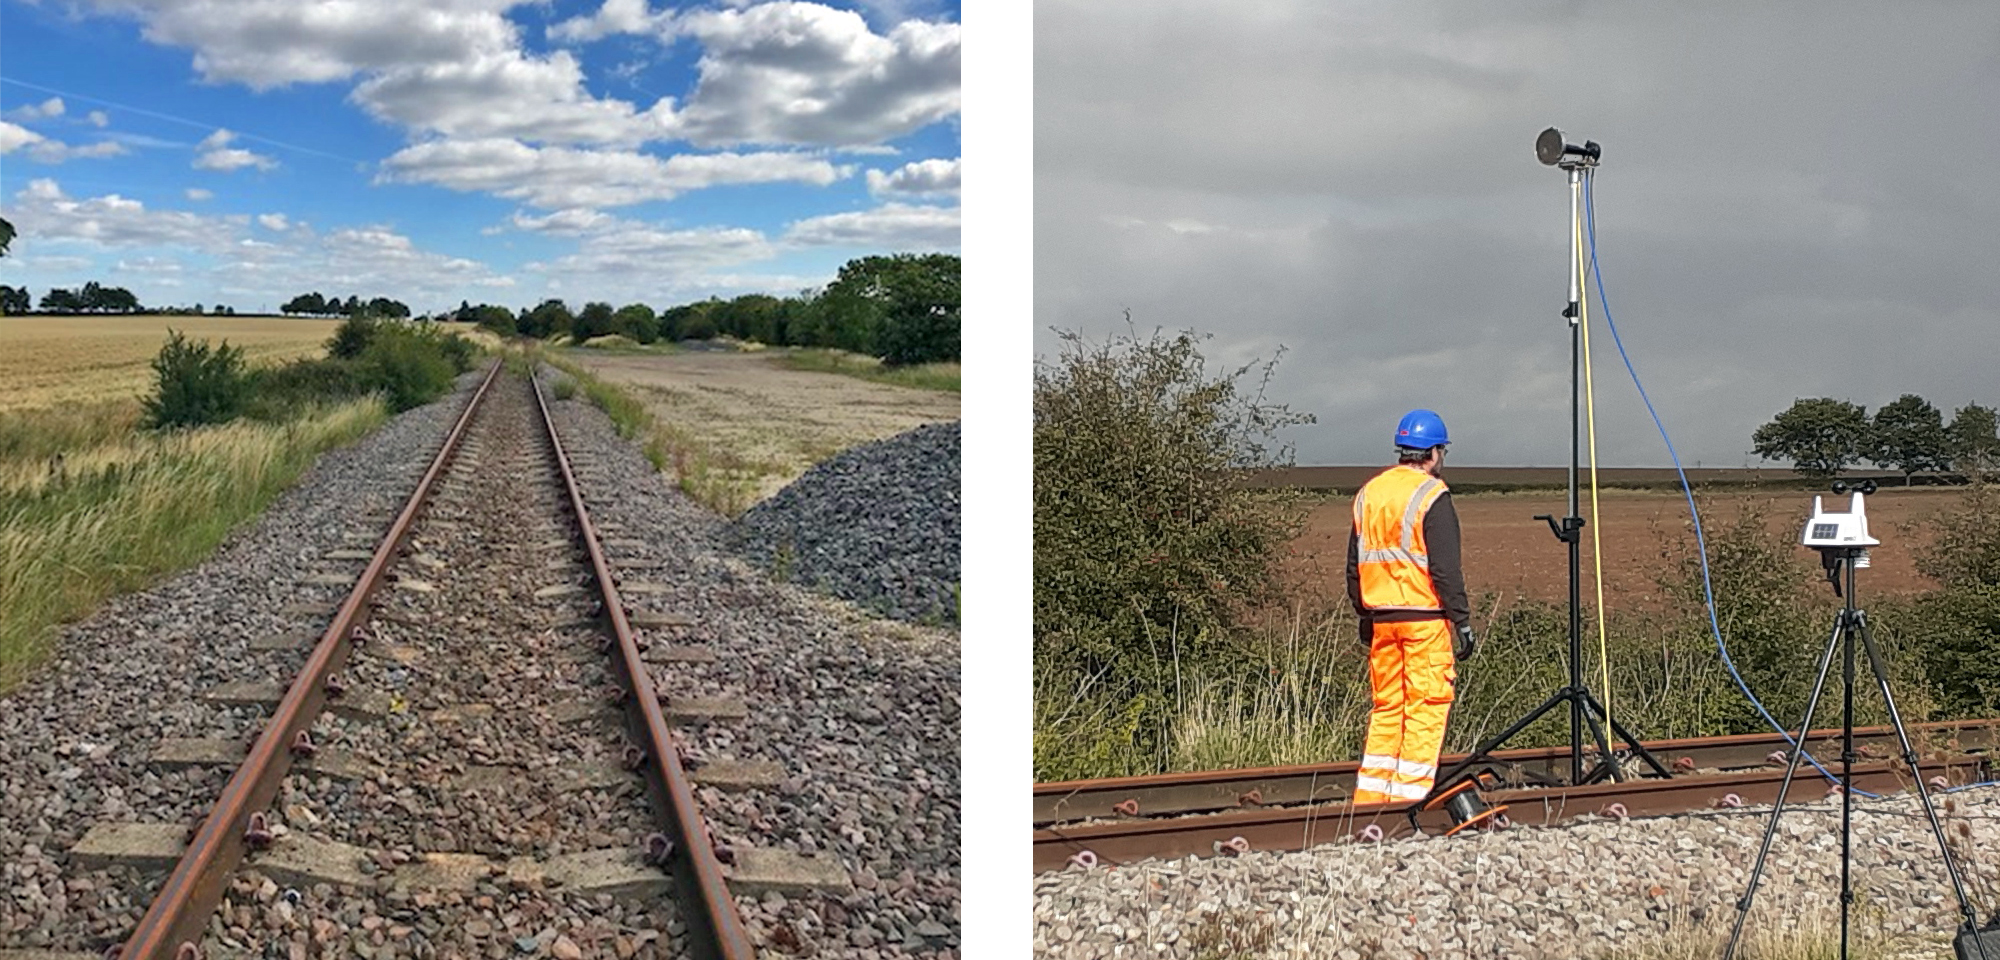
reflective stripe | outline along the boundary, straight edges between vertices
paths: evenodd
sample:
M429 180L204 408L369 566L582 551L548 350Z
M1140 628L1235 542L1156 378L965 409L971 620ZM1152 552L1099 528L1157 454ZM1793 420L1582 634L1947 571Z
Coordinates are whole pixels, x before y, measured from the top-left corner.
M1377 550L1359 550L1357 557L1357 562L1408 562L1428 570L1428 559L1426 555L1419 554L1399 548L1393 547Z
M1443 483L1434 476L1420 484L1407 505L1401 523L1401 547L1405 551L1415 555L1414 534L1419 516L1443 488Z
M1396 757L1384 755L1368 754L1361 759L1359 770L1373 770L1392 771L1397 769L1399 761Z
M1430 779L1435 777L1437 770L1435 765L1417 763L1409 761L1399 761L1396 765L1396 772L1403 777Z
M1369 613L1394 611L1399 612L1428 613L1443 613L1442 608L1409 606L1382 606L1368 608Z
M1379 777L1361 775L1356 778L1356 792L1371 791L1388 795L1396 785L1387 779Z
M1382 778L1367 776L1356 776L1356 792L1371 791L1388 795L1395 798L1409 800L1420 800L1430 792L1427 786L1400 783Z

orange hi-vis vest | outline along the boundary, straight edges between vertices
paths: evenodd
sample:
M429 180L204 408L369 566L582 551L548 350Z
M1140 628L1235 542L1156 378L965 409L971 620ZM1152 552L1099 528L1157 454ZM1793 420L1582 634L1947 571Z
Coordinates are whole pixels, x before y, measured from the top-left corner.
M1357 563L1363 606L1370 612L1443 613L1442 603L1429 574L1429 563L1423 531L1424 516L1447 488L1443 481L1416 467L1397 464L1365 483L1353 501L1353 518L1358 537Z

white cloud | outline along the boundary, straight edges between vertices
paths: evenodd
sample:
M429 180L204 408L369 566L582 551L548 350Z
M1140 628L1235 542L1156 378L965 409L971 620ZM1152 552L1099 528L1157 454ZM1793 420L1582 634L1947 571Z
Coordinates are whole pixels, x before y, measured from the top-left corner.
M103 158L127 153L122 144L107 140L83 146L74 146L48 138L11 122L0 120L0 155L10 154L24 149L27 156L39 162L55 164L76 158Z
M381 226L343 229L320 238L291 216L278 213L257 216L209 215L149 208L139 201L111 195L81 199L68 196L54 180L41 178L31 181L7 207L9 218L39 243L73 243L94 250L140 250L139 254L119 260L120 268L150 275L180 274L206 298L224 297L241 305L244 298L261 299L273 305L313 287L397 297L419 309L459 300L466 286L506 286L512 283L480 262L424 250L407 237ZM288 228L260 239L251 235L253 223L275 230L278 222Z
M587 209L565 209L540 217L531 217L517 210L508 221L515 229L561 236L575 236L610 227L620 222L617 218L599 211Z
M257 215L257 222L266 229L277 232L282 232L288 229L290 225L285 214L279 213L270 213Z
M881 143L958 113L960 98L960 26L954 23L902 22L885 35L873 33L859 14L814 3L772 2L741 9L686 13L674 23L676 33L697 38L704 46L697 87L675 119L678 134L702 146L754 143L848 146Z
M0 121L0 154L7 154L45 140L41 135L11 122Z
M890 173L873 170L867 171L867 180L871 194L879 196L888 195L917 196L957 195L960 189L960 159L928 159L910 163Z
M327 0L305 4L291 0L90 0L98 9L129 14L143 22L145 38L155 43L193 49L195 68L210 82L237 81L259 90L290 84L344 80L360 72L424 63L460 61L475 53L503 50L516 45L516 31L502 14L519 0L442 0L415 5L395 0Z
M435 141L406 148L383 161L380 181L430 183L461 191L484 191L546 209L595 208L669 199L684 191L724 184L795 181L824 186L850 173L822 159L796 153L754 153L680 154L665 158L629 151L584 150L559 147L532 147L514 140L486 139L458 141Z
M60 97L53 97L39 104L29 104L8 112L7 116L24 120L34 120L51 118L61 116L66 112L66 105Z
M630 33L650 33L663 28L671 19L671 13L653 13L645 0L606 0L595 14L585 17L576 17L549 28L547 34L551 40L569 43L590 42L613 34Z
M797 282L771 286L767 281L744 284L719 283L716 272L773 257L777 248L761 232L747 228L713 227L673 230L609 217L610 223L596 223L581 239L575 252L549 261L528 264L528 269L549 278L547 285L550 290L565 288L587 291L590 298L621 302L684 299L696 290L709 291L722 286L754 290L789 289L805 285Z
M226 222L192 213L149 209L141 202L113 194L80 200L66 195L53 179L37 178L16 195L18 201L9 211L20 231L43 241L72 240L108 247L135 246L161 246L213 251L226 248L236 235Z
M214 195L212 191L201 188L189 188L184 192L188 199L194 201L205 201L213 199Z
M956 250L960 243L960 208L942 207L889 203L872 210L835 214L797 221L788 228L785 238L789 243L807 246L839 246L868 247L892 250Z
M626 101L592 98L585 90L582 70L571 52L558 50L546 58L532 58L515 49L481 53L461 59L396 68L362 82L350 97L374 116L419 131L430 131L461 138L509 137L542 142L635 144L666 136L674 104L665 98L643 113Z
M228 172L247 167L254 167L259 170L266 171L276 168L277 163L273 158L242 149L227 147L237 135L226 129L218 129L196 146L201 153L193 162L194 168Z
M87 115L87 121L99 129L107 127L109 123L108 115L104 111L98 110L92 110Z

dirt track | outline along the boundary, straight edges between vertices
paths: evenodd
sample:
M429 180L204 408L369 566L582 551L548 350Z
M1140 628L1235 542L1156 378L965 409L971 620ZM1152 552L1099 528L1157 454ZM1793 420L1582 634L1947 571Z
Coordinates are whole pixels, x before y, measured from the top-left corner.
M1567 514L1564 490L1527 492L1453 494L1462 529L1467 585L1472 594L1493 591L1507 598L1567 599L1567 549L1534 514ZM1608 490L1600 492L1601 527L1596 531L1603 543L1606 606L1613 608L1656 600L1661 593L1655 578L1669 570L1673 557L1691 554L1694 538L1685 498L1677 491ZM1906 595L1935 585L1916 571L1911 549L1930 539L1920 521L1963 495L1955 488L1920 487L1907 490L1888 488L1866 499L1871 533L1884 543L1871 552L1872 567L1859 573L1862 592ZM1292 570L1307 584L1322 584L1337 597L1341 593L1351 497L1330 497L1313 510L1306 533L1293 543ZM1745 508L1762 505L1769 528L1794 542L1811 510L1811 491L1767 491L1711 494L1704 503L1703 526L1708 535L1735 521ZM1581 546L1581 586L1587 605L1594 594L1591 528L1586 527ZM1578 513L1588 521L1591 513L1587 486L1580 494ZM1817 568L1817 554L1802 546L1797 548L1801 560Z

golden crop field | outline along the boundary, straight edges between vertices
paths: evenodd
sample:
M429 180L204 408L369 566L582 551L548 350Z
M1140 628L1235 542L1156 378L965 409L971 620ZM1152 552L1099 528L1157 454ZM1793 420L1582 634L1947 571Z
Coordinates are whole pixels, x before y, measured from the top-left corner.
M249 363L257 365L322 354L324 345L338 325L337 320L141 315L92 317L0 317L0 411L39 408L140 397L151 387L151 361L167 338L170 327L193 339L241 346Z

